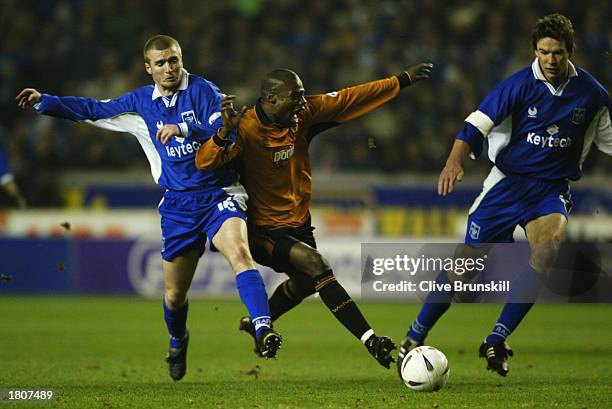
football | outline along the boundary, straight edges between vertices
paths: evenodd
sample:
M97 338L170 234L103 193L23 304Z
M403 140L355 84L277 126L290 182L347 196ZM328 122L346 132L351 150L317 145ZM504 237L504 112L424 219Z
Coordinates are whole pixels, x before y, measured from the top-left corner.
M401 377L407 387L413 390L427 392L440 390L444 385L448 379L450 370L447 358L442 352L435 348L430 346L421 346L412 350L405 356L401 366Z

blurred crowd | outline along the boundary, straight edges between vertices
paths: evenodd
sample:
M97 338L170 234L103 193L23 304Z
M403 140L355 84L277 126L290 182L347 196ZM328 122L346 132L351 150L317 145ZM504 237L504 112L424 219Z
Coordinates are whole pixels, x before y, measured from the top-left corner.
M335 171L439 172L454 138L464 119L494 85L509 74L533 62L530 34L537 17L557 11L571 18L577 35L577 51L571 60L593 73L608 90L612 81L612 3L608 1L537 1L521 0L441 1L419 2L411 0L289 0L161 1L106 0L90 1L64 0L0 0L0 135L8 149L17 178L26 180L43 200L59 172L66 170L115 170L148 169L148 164L135 138L18 111L13 99L16 93L26 85L51 94L92 96L100 99L116 97L129 90L151 82L143 67L142 47L147 38L158 33L170 34L181 42L186 70L214 81L224 92L238 95L238 104L254 104L262 76L273 68L288 67L300 74L308 93L328 92L354 84L397 74L409 66L425 60L436 64L431 80L401 93L393 102L366 117L318 136L312 147L313 164L316 169ZM612 170L611 158L591 154L589 171L602 172ZM475 166L487 167L485 158Z

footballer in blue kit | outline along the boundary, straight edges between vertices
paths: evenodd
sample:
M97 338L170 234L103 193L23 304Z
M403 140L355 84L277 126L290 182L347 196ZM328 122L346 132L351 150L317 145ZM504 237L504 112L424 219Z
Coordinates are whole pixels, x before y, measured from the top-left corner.
M273 358L282 344L281 336L272 329L266 289L249 251L245 218L247 196L231 164L209 171L200 171L195 166L195 155L201 144L216 133L230 139L235 133L232 122L224 120L222 103L223 95L213 83L189 73L183 68L181 48L176 39L163 35L157 35L148 40L144 47L145 70L152 76L154 84L142 87L114 99L100 101L90 98L42 94L32 88L23 89L16 98L20 107L33 106L38 113L80 122L115 131L130 133L137 138L150 164L152 175L156 183L166 190L158 207L161 217L162 239L162 261L165 287L163 304L164 316L170 336L170 343L167 358L169 373L173 380L180 380L186 374L186 357L189 335L186 324L188 308L187 294L199 259L203 253L207 239L226 257L236 275L237 290L254 322L261 357Z
M484 139L488 140L488 155L494 166L484 182L482 191L469 210L465 240L467 252L478 254L487 251L489 243L511 243L516 225L524 229L531 248L530 261L514 280L501 314L492 331L480 346L479 355L487 360L487 368L505 377L509 371L507 359L514 354L505 340L516 328L535 302L541 284L540 277L548 273L556 260L565 232L571 201L568 182L579 180L582 174L582 165L593 143L603 152L612 155L611 100L603 86L585 70L575 66L569 59L574 51L574 31L570 20L558 13L540 18L534 27L531 40L536 58L531 65L515 73L503 81L488 94L478 108L467 117L439 178L438 193L443 196L453 191L454 183L463 177L462 160L469 155L476 157L482 152ZM402 342L397 362L398 368L407 352L423 343L429 331L449 307L453 298L453 291L438 291L429 293L419 313ZM442 271L435 280L439 283L470 280L451 271Z

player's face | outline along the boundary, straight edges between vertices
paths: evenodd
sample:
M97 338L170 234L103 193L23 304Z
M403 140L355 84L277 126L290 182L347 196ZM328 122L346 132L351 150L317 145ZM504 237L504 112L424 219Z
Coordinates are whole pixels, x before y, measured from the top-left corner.
M160 90L165 95L170 95L176 91L182 79L183 73L183 66L181 50L177 45L173 45L165 50L156 50L152 49L147 52L147 56L148 60L145 64L146 71L150 74Z
M300 78L296 77L294 82L285 86L278 90L277 95L277 100L275 105L276 109L276 116L275 121L282 126L286 128L290 128L298 124L298 114L304 109L306 103L305 94L305 90Z
M566 48L565 41L561 41L548 37L539 39L536 45L535 55L538 59L541 68L548 81L554 83L564 82L568 75L569 69L569 59L570 55Z

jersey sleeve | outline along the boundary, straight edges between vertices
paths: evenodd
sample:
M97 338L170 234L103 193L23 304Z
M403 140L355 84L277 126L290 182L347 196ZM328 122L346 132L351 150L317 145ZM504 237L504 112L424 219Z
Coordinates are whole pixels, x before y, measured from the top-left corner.
M220 91L218 87L209 81L197 85L198 87L197 97L202 111L200 116L206 121L202 123L196 122L182 122L178 124L180 130L183 137L200 139L201 138L210 138L222 126L221 107L221 103L224 96Z
M384 104L394 98L400 92L400 81L397 76L390 78L374 81L333 92L319 95L307 96L306 98L311 110L310 125L322 130L360 117ZM312 136L319 132L314 132Z
M520 76L516 74L499 83L483 100L476 111L472 112L465 120L464 128L460 131L456 138L464 141L470 145L471 153L473 157L479 156L482 151L484 139L488 137L494 127L500 124L510 115L516 107L521 87Z
M612 134L611 111L611 106L609 98L608 103L601 108L598 114L598 120L593 141L599 150L611 156L612 156Z
M37 113L75 121L95 121L109 119L128 113L136 113L136 108L135 97L131 91L118 98L106 100L98 100L90 98L71 96L55 96L47 94L43 94L40 102L35 105Z
M465 141L470 147L470 157L473 159L477 158L482 153L484 141L484 137L480 130L471 123L466 121L464 122L464 126L458 134L455 139Z
M240 137L234 138L234 143L230 138L230 141L223 141L216 132L213 136L204 142L202 144L196 153L195 162L197 168L201 170L209 170L217 168L230 162L234 159L239 156L242 150L242 141Z

